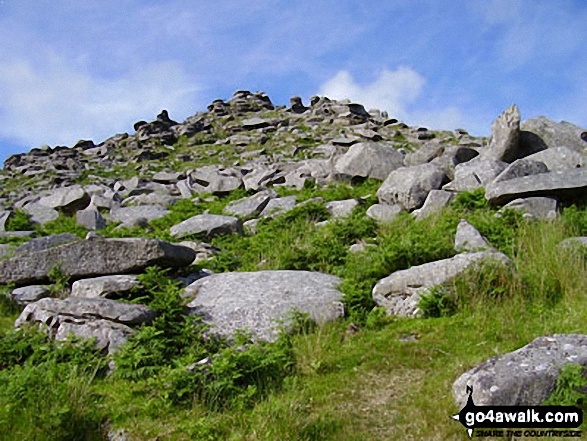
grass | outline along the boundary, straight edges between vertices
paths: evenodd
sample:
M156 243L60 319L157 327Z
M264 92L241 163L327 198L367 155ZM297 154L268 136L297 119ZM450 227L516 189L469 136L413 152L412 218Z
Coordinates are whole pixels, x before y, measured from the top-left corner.
M115 358L118 368L117 374L104 378L88 348L61 349L38 337L17 337L8 330L19 311L8 302L0 303L0 350L5 364L0 371L4 392L0 392L0 433L16 434L22 439L73 439L104 439L101 429L106 424L124 428L137 439L193 440L373 440L388 439L467 440L463 427L448 417L459 410L452 397L452 383L464 372L491 357L517 349L539 336L557 333L586 333L586 253L557 246L566 237L587 234L587 209L569 206L561 218L551 222L528 222L512 211L496 219L494 209L485 205L480 192L461 196L445 211L417 222L408 214L380 226L363 214L375 198L369 198L348 217L320 227L315 223L331 217L321 204L309 203L275 219L260 221L257 235L217 237L211 242L223 251L204 266L215 271L251 271L263 269L291 269L320 271L342 277L347 319L312 329L301 328L275 345L255 345L243 338L244 353L225 342L203 340L201 324L188 322L179 312L184 307L177 287L166 275L154 269L145 272L141 290L125 300L145 303L161 312L155 324L141 328ZM487 268L458 277L436 296L453 301L454 308L436 318L409 319L385 316L373 303L370 292L377 281L395 271L453 256L454 235L460 218L465 218L512 260L512 269ZM206 210L219 215L228 202L249 195L241 191L203 203L179 201L165 218L150 223L149 230L106 230L109 235L135 235L168 238L168 227ZM342 184L323 189L310 186L297 193L300 201L320 196L327 201L373 195L379 183L368 181L354 186ZM211 368L204 367L190 374L184 368L206 357L217 357ZM348 247L361 239L376 246L360 253L349 254ZM74 229L70 221L61 218L43 232ZM44 405L40 397L50 397L55 406ZM576 397L563 391L559 395L566 399ZM278 189L283 196L294 193L288 190ZM37 419L36 426L30 423L33 414Z

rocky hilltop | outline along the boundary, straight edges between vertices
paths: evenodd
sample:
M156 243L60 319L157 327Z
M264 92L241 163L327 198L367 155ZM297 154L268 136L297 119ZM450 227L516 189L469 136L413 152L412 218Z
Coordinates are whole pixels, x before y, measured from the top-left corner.
M94 339L105 354L115 354L139 328L151 325L159 313L149 305L124 302L125 296L140 287L140 276L150 267L169 268L181 285L187 316L202 317L211 334L231 340L241 330L249 330L252 342L277 340L282 329L275 325L293 311L306 313L319 324L354 314L341 274L316 271L310 264L298 261L284 267L274 266L261 256L255 267L237 264L239 256L231 253L228 238L251 238L264 230L296 224L290 213L323 213L315 219L315 228L333 228L351 217L371 226L368 234L338 232L345 248L340 261L365 253L378 253L378 243L369 243L374 230L407 216L420 223L452 206L460 194L482 195L478 203L488 204L498 217L514 210L525 222L555 220L565 207L583 202L587 193L587 131L572 124L538 117L523 121L515 104L494 120L489 138L471 136L465 130L437 131L407 125L378 110L368 110L359 104L314 96L306 106L298 96L291 99L290 107L274 106L267 94L238 91L227 101L219 100L179 124L164 109L153 122L137 121L132 134L118 134L98 144L85 139L72 146L43 147L8 157L0 174L0 282L22 310L15 324L18 329L33 322L58 341L72 335ZM375 305L388 316L422 317L422 298L488 263L511 270L511 257L463 218L457 225L453 248L439 252L439 258L408 258L367 288L370 299L361 301L366 313ZM473 384L476 404L538 404L546 399L554 387L560 367L572 360L587 365L582 335L558 335L534 342L524 349L490 361L466 373L454 384L457 403L465 403L466 384ZM58 293L51 285L57 276L66 281ZM567 238L568 243L587 243L585 237ZM343 188L349 198L328 197ZM207 268L208 261L213 268L237 269L218 272ZM308 198L300 195L313 191L321 195ZM200 366L209 366L214 358L207 358ZM55 228L67 224L71 230Z

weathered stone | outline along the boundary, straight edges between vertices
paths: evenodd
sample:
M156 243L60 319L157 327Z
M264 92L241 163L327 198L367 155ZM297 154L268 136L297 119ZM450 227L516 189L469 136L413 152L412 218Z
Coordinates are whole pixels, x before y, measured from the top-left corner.
M261 118L255 117L243 120L242 125L245 130L248 130L259 129L267 127L271 125L269 121Z
M529 154L556 147L565 146L577 152L585 152L587 147L587 143L582 136L586 130L568 122L564 121L558 123L541 116L526 120L521 125L521 135L520 142Z
M256 170L246 175L243 179L244 186L246 190L258 191L263 188L268 187L278 173L278 170L274 169L269 169L261 168L263 169Z
M174 205L181 197L173 196L167 194L159 192L153 192L151 193L145 193L128 197L123 201L122 206L159 206L163 208Z
M485 238L481 235L477 229L465 220L463 219L458 223L455 239L455 249L457 252L470 251L480 251L491 247Z
M429 162L436 158L440 157L444 152L446 146L437 140L433 140L425 143L419 149L412 153L406 154L404 162L405 166L414 166L424 164Z
M399 205L373 204L366 212L366 216L367 216L379 222L390 222L394 220L403 210Z
M562 368L569 363L587 366L587 335L567 334L555 334L555 335L537 338L529 344L513 352L493 357L460 376L453 385L453 393L458 406L464 406L468 398L467 386L473 386L473 400L476 406L537 406L550 396L555 387L557 379Z
M197 281L186 289L185 296L189 298L196 297L187 305L192 309L192 313L202 315L205 322L212 326L212 332L225 336L232 336L238 329L249 329L255 339L266 340L274 340L279 333L279 320L285 320L286 327L290 322L288 315L292 310L309 313L312 319L321 323L344 316L342 294L335 288L341 280L337 277L316 272L300 271L260 271L258 272L228 273L214 274Z
M248 234L253 235L258 233L258 228L257 230L258 223L261 221L258 219L252 219L243 223L243 227L245 232Z
M197 235L201 234L208 238L223 234L243 234L242 222L236 217L207 214L201 214L192 217L180 223L175 225L170 228L170 234L174 237L181 238L192 235Z
M52 298L45 298L27 306L15 322L15 326L19 326L27 322L37 322L48 324L53 321L55 317L62 316L69 317L72 319L84 319L89 320L102 319L127 325L137 325L150 322L154 319L156 315L154 311L143 305L126 303L116 301L102 298L77 298L71 297L63 300Z
M139 206L135 206L123 207L112 209L108 217L111 222L119 222L124 226L135 226L142 225L150 221L161 218L170 213L170 211L159 205L143 205Z
M259 214L267 205L273 196L273 194L266 192L262 192L256 194L253 196L237 200L230 203L226 206L224 210L227 214L244 217L248 217Z
M21 254L11 258L0 261L0 283L13 283L20 285L49 282L49 271L58 266L64 274L75 279L114 274L136 273L142 271L147 267L155 265L166 267L180 267L191 264L195 256L193 250L154 239L133 238L115 239L102 239L98 238L90 240L82 240L42 250Z
M580 169L572 169L562 172L553 172L534 175L498 182L491 183L486 188L486 198L493 204L504 204L515 199L536 196L547 196L554 197L560 200L571 200L576 201L584 198L587 190L587 169L578 168Z
M519 150L518 145L520 130L520 114L517 106L514 104L507 109L493 122L491 139L488 147L482 151L483 158L487 160L500 161L510 163L521 157L521 153Z
M570 238L565 239L559 244L564 248L583 247L587 247L587 237L572 237Z
M558 202L556 199L547 197L528 197L530 198L516 199L505 205L500 212L504 209L510 209L519 210L530 216L531 218L542 219L555 219L558 213Z
M443 187L444 190L451 191L470 191L485 186L494 180L507 167L507 163L493 160L474 159L468 162L460 164L455 167L455 176L453 181Z
M221 194L228 193L237 189L243 185L242 175L234 169L228 169L220 168L217 166L206 166L198 169L190 174L193 184L192 183L191 188L198 193L207 194Z
M553 147L539 152L529 156L525 159L543 162L549 171L564 171L568 169L572 169L584 167L587 165L587 156L581 153L575 151L565 146L561 146L557 147Z
M13 216L13 212L11 211L0 211L0 231L6 231L6 227L9 219Z
M155 182L166 184L175 184L180 180L185 178L185 173L181 172L158 172L153 175L152 180Z
M335 218L350 216L354 208L360 205L360 201L356 199L347 199L349 200L332 201L325 204L325 206L332 216Z
M43 298L49 297L51 293L48 286L40 285L32 285L14 289L10 295L13 300L20 305L26 305L30 303L35 302Z
M431 164L422 164L422 165L411 167L402 167L392 171L376 193L380 203L391 205L399 205L406 210L410 210L421 207L429 192L434 189L439 189L446 177L443 171L439 168Z
M288 196L286 197L276 198L270 200L261 213L259 217L267 218L271 218L290 211L295 208L296 202L296 196Z
M77 211L86 208L90 202L90 197L81 186L75 185L76 186L65 187L54 190L47 196L39 198L38 204L61 211L68 215L72 215Z
M28 215L29 213L29 218L33 223L43 225L51 221L56 220L59 216L58 211L52 208L42 205L38 203L32 203L24 205L23 209Z
M98 319L83 321L64 321L60 323L55 334L55 340L65 341L72 333L75 337L87 339L96 339L96 347L110 354L114 354L118 349L122 345L127 341L134 331L129 326L107 320Z
M112 275L78 280L72 284L71 297L98 298L114 298L119 297L131 291L133 287L138 286L138 280L136 276L130 275Z
M426 199L422 208L413 211L412 214L419 220L423 219L428 216L439 211L443 208L447 206L455 197L455 193L443 190L431 190Z
M363 178L370 178L382 180L386 179L390 172L403 166L403 155L396 150L392 146L379 144L371 142L363 142L354 145L341 157L337 160L334 167L336 176L342 179Z
M106 227L106 223L104 219L98 210L95 206L90 205L86 209L76 212L76 223L81 226L89 230L93 230L102 229Z
M529 159L531 158L522 158L524 159L519 159L513 162L494 179L494 182L499 182L521 177L543 173L547 173L549 170L545 163L540 161Z
M73 234L69 233L62 233L58 234L31 239L19 246L14 252L17 254L32 252L37 252L49 249L50 248L79 240L79 238Z
M482 251L471 253L462 253L451 258L428 263L392 273L391 275L379 281L373 289L373 299L378 306L384 307L389 315L415 317L421 314L418 305L422 294L428 291L432 288L443 284L469 269L477 266L482 262L488 260L506 265L510 261L504 254L492 251Z

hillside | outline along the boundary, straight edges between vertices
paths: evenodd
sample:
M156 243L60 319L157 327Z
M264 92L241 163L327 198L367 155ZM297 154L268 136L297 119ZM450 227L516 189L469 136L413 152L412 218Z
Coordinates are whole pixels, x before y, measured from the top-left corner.
M587 381L578 366L587 366L586 281L587 208L587 131L572 124L536 117L523 121L515 104L494 120L489 138L471 136L465 130L437 131L407 125L382 112L354 103L313 96L308 106L295 96L289 107L273 105L267 94L239 91L228 101L217 100L180 124L164 110L152 122L138 121L132 134L118 134L100 143L84 139L72 146L41 147L8 158L0 175L0 314L0 439L197 440L469 439L462 425L450 419L466 403L466 387L472 385L476 405L580 404Z

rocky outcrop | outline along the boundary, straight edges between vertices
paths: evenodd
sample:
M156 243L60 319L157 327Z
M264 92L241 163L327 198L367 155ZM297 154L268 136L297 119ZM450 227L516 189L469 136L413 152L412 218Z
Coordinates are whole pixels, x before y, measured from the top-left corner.
M422 206L430 191L434 189L439 189L446 179L446 175L441 169L429 163L412 167L403 167L392 171L377 191L377 196L381 204L398 205L407 210L411 210Z
M243 228L242 223L238 218L230 216L215 215L209 214L200 214L192 217L182 222L171 227L170 234L174 237L181 238L192 235L202 235L209 238L222 234L243 234Z
M403 166L403 155L396 150L390 145L380 144L372 142L364 142L352 145L346 153L338 159L334 167L337 178L342 179L365 178L371 178L381 180L385 180L391 171Z
M98 347L112 353L115 349L126 341L129 335L133 332L130 326L150 323L155 317L155 312L142 305L123 303L101 298L70 298L63 300L51 298L46 298L27 305L15 323L16 328L26 323L37 323L52 336L59 340L64 340L71 334L85 338L96 338Z
M508 181L493 182L486 187L486 198L493 204L504 204L515 199L537 196L541 196L554 197L561 200L583 200L587 186L587 170L579 168L565 171L566 172L555 172L545 173L507 180Z
M587 366L587 335L567 334L558 334L550 336L539 337L527 345L513 352L494 357L463 374L456 380L453 386L454 397L459 406L464 406L467 400L466 386L473 386L473 400L476 406L515 406L519 405L536 406L546 400L554 389L559 373L563 366L570 363Z
M273 340L277 337L281 319L286 321L282 324L287 327L290 322L289 314L293 311L308 313L312 319L320 323L338 318L343 316L342 294L336 288L341 279L334 276L309 271L261 271L255 272L213 274L197 281L186 288L185 296L193 299L188 305L192 314L202 315L205 322L211 325L213 333L230 337L236 330L247 329L251 331L254 338L262 340Z
M179 267L191 264L195 257L195 252L188 248L153 239L132 238L118 239L97 239L82 240L38 251L24 253L11 258L0 260L0 283L14 283L18 285L23 285L47 282L52 269L59 268L64 275L76 279L105 275L140 272L149 266L156 265L164 267Z
M389 315L393 315L413 317L418 316L420 312L418 305L422 294L434 287L442 285L457 276L485 261L493 262L504 265L509 264L509 259L504 254L493 251L481 251L477 252L459 254L451 258L428 263L392 273L391 275L379 281L375 286L372 293L375 303L379 306L384 307Z
M488 148L483 150L482 155L485 159L510 163L521 157L519 149L520 119L520 113L517 106L513 104L502 113L492 124L492 133L490 142Z

